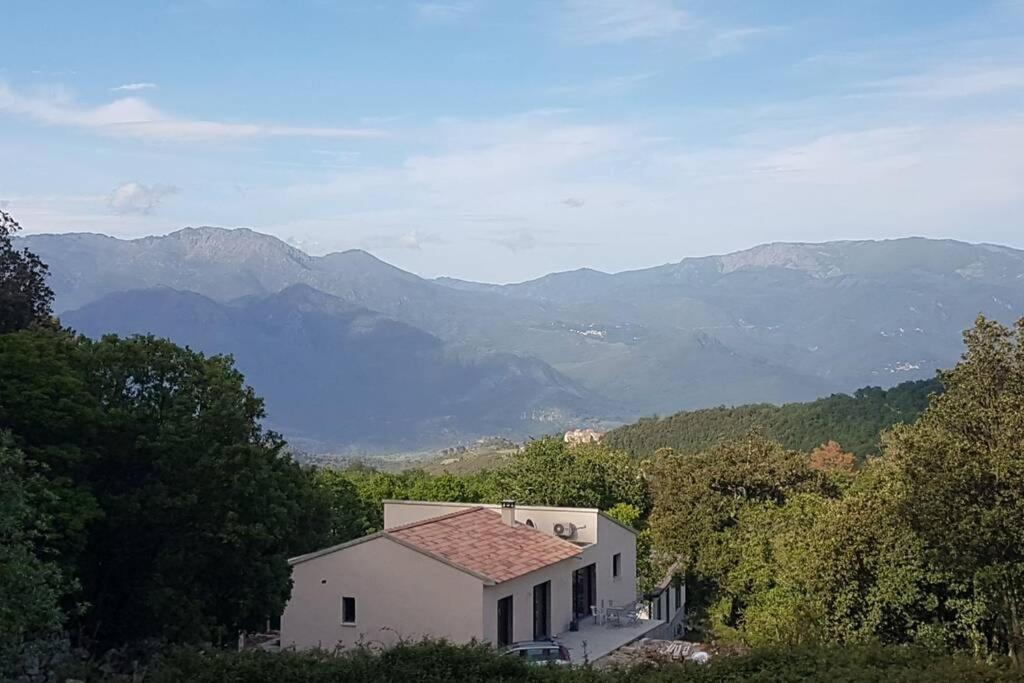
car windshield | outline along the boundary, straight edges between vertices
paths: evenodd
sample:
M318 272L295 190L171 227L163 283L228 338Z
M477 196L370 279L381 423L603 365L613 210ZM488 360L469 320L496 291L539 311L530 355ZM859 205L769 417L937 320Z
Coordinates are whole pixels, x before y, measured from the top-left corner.
M520 656L529 661L554 661L560 659L559 651L557 648L545 647L543 648L527 648L520 650Z

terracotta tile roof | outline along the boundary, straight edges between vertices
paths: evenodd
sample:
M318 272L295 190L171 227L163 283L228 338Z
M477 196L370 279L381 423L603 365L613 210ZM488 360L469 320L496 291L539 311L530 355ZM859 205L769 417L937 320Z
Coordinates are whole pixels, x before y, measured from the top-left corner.
M385 534L422 550L439 556L454 564L490 579L497 583L515 578L560 561L577 556L581 553L581 549L569 542L518 523L513 527L504 523L499 512L480 507L476 507L386 530Z

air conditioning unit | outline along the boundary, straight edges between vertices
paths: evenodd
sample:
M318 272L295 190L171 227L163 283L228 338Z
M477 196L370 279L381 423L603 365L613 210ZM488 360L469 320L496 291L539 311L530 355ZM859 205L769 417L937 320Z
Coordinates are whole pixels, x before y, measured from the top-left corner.
M576 525L570 522L556 522L553 526L553 531L555 535L564 538L572 538L576 533L577 529Z

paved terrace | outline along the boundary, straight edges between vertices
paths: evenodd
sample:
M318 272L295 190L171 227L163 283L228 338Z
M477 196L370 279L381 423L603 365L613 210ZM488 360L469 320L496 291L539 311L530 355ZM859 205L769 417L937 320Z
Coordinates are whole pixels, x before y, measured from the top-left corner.
M580 630L574 632L568 631L561 634L556 639L570 651L572 664L582 664L585 659L592 663L625 645L637 640L664 623L662 620L642 619L631 625L614 626L595 624L592 618L586 618L580 624Z

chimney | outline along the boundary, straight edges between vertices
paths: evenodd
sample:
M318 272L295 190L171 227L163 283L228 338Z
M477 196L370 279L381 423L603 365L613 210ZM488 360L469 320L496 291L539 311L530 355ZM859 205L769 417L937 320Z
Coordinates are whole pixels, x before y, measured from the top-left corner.
M514 527L515 525L515 513L516 505L515 501L506 499L501 502L501 512L502 520L506 525Z

